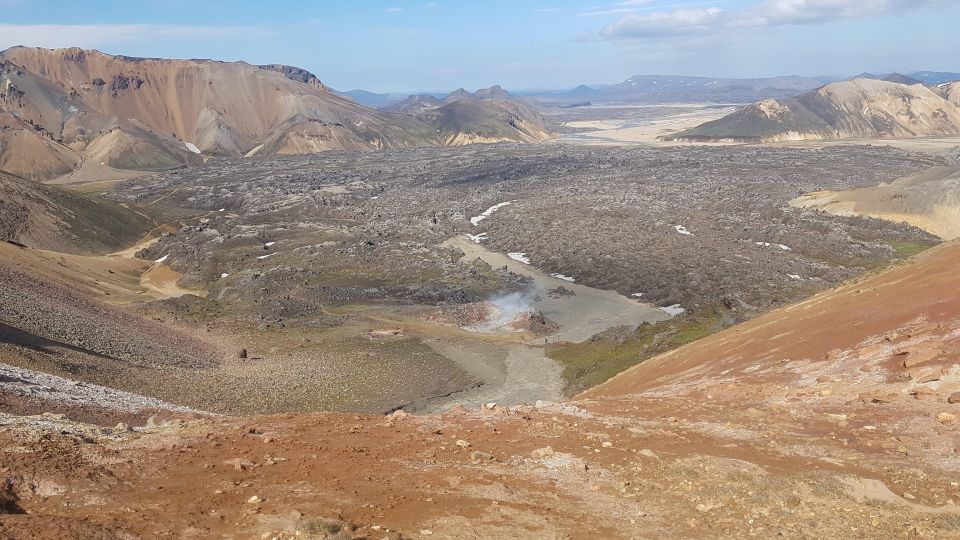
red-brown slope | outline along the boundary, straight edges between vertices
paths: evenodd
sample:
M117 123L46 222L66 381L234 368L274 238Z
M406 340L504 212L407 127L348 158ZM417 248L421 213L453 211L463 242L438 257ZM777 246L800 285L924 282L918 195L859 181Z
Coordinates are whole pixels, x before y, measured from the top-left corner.
M582 394L579 398L590 399L633 394L678 381L722 376L735 377L783 362L806 360L823 363L825 369L837 350L842 350L915 323L944 324L960 317L960 243L954 242L922 254L914 261L810 298L647 361ZM943 362L957 361L959 350L944 351Z

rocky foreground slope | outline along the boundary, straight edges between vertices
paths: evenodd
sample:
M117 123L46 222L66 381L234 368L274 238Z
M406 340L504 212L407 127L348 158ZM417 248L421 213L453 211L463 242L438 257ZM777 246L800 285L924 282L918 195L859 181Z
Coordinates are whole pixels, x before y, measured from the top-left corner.
M177 60L115 56L93 50L14 47L0 52L0 169L31 179L50 179L84 168L106 167L131 170L159 170L201 162L204 156L228 156L300 154L334 150L359 150L449 144L456 136L423 119L366 108L329 90L312 74L297 67L278 65L255 66L242 62L221 62L209 60ZM484 122L493 122L497 129L516 135L507 139L529 143L522 125L507 111L483 116ZM474 135L473 123L461 127L466 135ZM533 112L530 122L536 123L537 113Z
M936 87L928 87L920 84L908 85L887 81L859 78L854 80L830 84L790 99L760 101L718 120L712 121L668 137L672 140L691 141L729 141L766 142L857 138L892 138L960 134L960 82L947 83Z
M487 538L784 537L793 538L960 537L960 275L955 271L960 245L952 243L931 250L914 261L774 312L651 360L566 403L451 411L441 416L322 414L170 421L139 428L102 428L69 422L58 416L0 417L0 529L5 537L123 538L141 536L264 538Z

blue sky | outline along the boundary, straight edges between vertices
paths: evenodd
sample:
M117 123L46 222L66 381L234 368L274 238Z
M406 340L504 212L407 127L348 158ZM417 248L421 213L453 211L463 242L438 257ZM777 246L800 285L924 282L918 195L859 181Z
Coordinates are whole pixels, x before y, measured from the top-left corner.
M596 1L551 0L421 1L302 1L236 2L192 0L84 1L0 0L0 49L17 44L50 47L77 45L125 55L240 60L256 63L286 63L310 69L327 84L339 89L362 88L377 91L442 91L462 86L471 89L497 84L514 90L567 88L579 84L616 83L636 74L671 74L716 76L827 75L920 70L960 71L956 40L960 19L960 0L622 0Z

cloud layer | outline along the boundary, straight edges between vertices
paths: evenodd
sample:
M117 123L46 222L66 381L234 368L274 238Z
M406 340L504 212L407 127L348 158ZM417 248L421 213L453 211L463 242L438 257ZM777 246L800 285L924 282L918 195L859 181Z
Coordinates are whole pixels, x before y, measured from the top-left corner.
M598 37L609 40L639 40L688 35L709 35L732 29L786 25L820 24L836 20L862 18L884 15L912 9L917 9L954 0L767 0L742 10L725 10L715 7L691 7L647 14L629 13L600 30ZM609 8L611 12L622 7L616 4Z
M53 48L78 46L86 48L133 42L147 38L153 38L200 41L205 40L218 40L228 38L239 38L264 37L270 35L269 31L256 27L236 27L136 24L31 24L21 25L0 23L0 50L17 45L35 46Z

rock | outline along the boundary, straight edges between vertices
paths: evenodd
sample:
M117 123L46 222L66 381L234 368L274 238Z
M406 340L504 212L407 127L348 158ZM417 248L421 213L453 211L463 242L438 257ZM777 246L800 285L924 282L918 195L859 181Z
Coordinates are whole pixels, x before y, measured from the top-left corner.
M894 392L879 390L869 392L862 393L858 396L860 400L866 403L892 403L896 401L898 395Z
M494 460L494 456L488 453L480 451L475 450L470 453L471 460L484 461L490 461Z
M410 417L411 415L405 411L399 409L388 415L389 418L394 419L402 419Z
M531 451L531 457L539 459L542 458L547 457L555 453L551 446L548 446L540 448Z
M255 463L248 459L244 458L235 458L222 462L227 465L232 465L236 471L242 471L253 467Z
M948 396L947 401L952 404L960 403L960 392L954 392Z
M114 431L122 433L129 432L133 431L131 427L127 424L122 422L120 423L119 423L114 427Z
M256 495L252 495L246 502L249 504L259 504L263 502L263 499Z
M919 400L932 398L936 394L930 387L920 387L916 387L910 390L910 394L914 396L914 398Z
M486 409L491 410L495 409L497 404L494 402L490 402L485 404Z
M463 448L467 448L471 446L469 442L462 439L458 439L455 444L460 447Z
M911 379L915 381L917 384L921 384L939 380L941 376L941 370L936 367L920 367L916 368L913 368L906 370Z
M649 449L642 449L637 453L640 455L647 457L654 458L658 458L658 455L653 451Z
M613 447L613 443L609 441L605 441L600 445L604 448L609 448Z
M915 500L916 498L915 496L908 492L904 492L903 497L908 500Z
M247 349L243 348L237 353L237 358L241 359L245 359L248 358L248 354Z
M931 348L922 348L917 347L902 350L897 352L897 356L904 355L907 357L903 360L903 367L909 368L933 359L939 356L941 352L939 349Z
M946 424L955 422L957 418L957 415L947 412L942 412L937 415L937 420L941 423Z

